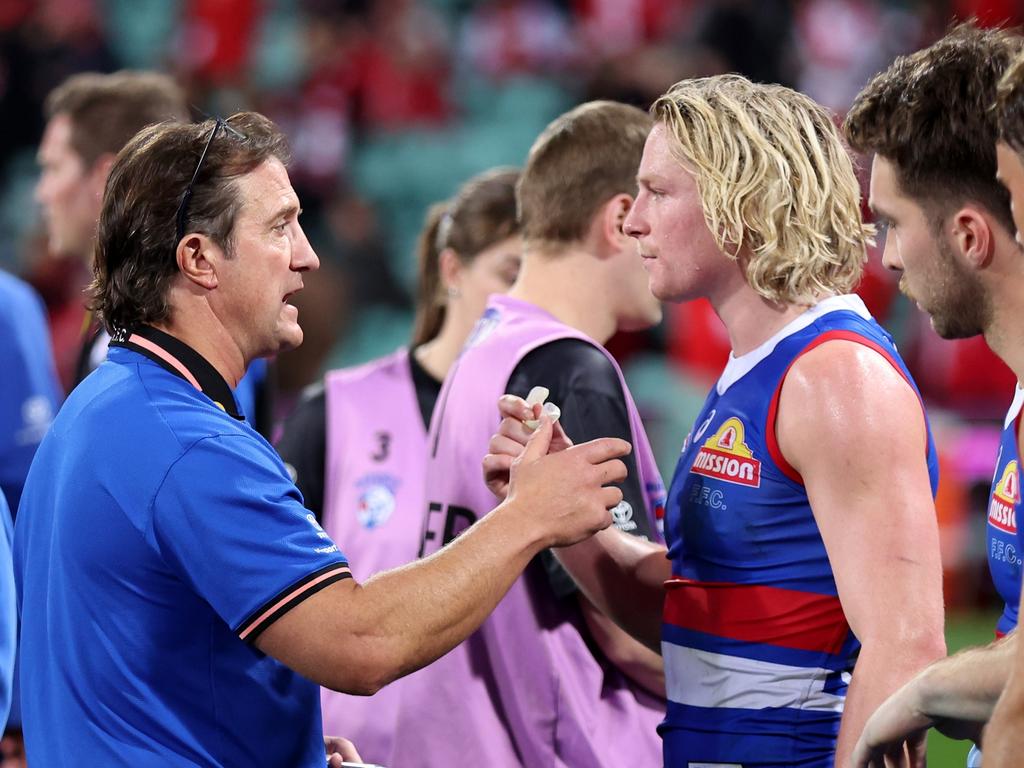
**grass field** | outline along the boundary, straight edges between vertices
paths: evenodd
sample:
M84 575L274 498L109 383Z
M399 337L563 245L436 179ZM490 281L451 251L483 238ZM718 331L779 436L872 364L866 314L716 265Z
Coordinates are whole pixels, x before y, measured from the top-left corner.
M998 614L994 613L986 614L952 614L947 616L946 636L948 651L952 653L967 646L987 644L993 639L993 630ZM969 742L949 740L934 731L930 731L928 739L928 768L964 768L965 759L970 746Z

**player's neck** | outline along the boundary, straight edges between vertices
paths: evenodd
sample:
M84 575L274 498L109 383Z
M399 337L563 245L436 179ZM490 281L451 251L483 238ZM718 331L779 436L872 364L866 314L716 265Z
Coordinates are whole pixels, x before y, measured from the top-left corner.
M983 333L986 342L993 352L1009 366L1019 381L1024 382L1024 275L1014 280L1005 280L990 292L991 316Z
M1011 368L1019 381L1024 381L1024 254L1010 233L998 227L995 231L995 243L990 261L981 269L975 271L975 278L979 283L989 307L989 316L984 319L982 334L990 349Z
M719 296L709 297L713 307L726 328L734 357L738 357L755 349L773 336L795 318L807 310L807 306L775 303L769 301L758 294L744 282Z
M552 254L529 252L525 254L517 281L509 293L510 297L531 303L548 312L561 322L584 333L602 345L616 332L616 318L605 295L604 280L599 268L595 268L594 257L582 249L567 248Z

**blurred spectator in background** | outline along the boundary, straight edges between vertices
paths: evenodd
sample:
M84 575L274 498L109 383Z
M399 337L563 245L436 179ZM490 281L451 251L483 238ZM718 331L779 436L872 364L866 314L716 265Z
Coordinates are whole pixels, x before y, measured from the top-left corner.
M394 274L391 260L380 233L375 209L353 190L341 190L327 200L320 217L311 222L308 233L311 242L321 258L321 266L316 276L294 300L304 318L304 343L299 348L281 354L275 367L274 405L275 409L274 424L280 424L290 414L303 390L322 375L324 362L343 340L351 339L353 318L361 318L363 326L375 326L374 319L377 313L400 315L404 327L409 298ZM377 339L373 348L383 352L384 341ZM374 327L368 327L370 339L374 332Z
M74 75L49 94L46 103L46 127L38 153L41 174L35 190L36 200L41 206L49 240L49 251L54 256L74 260L91 268L96 231L106 180L117 153L142 127L167 120L188 121L188 113L183 91L168 77L157 73L124 71L113 74L85 73ZM82 335L73 368L68 368L71 353L58 349L62 378L69 390L105 358L109 337L91 317L85 316L82 299L79 293L69 310L83 318Z
M465 66L496 81L518 75L529 74L550 76L566 69L576 57L578 50L575 32L568 19L550 3L543 0L487 0L472 7L463 22L460 41L460 53Z
M0 727L6 725L13 699L13 686L15 671L15 657L17 633L17 612L12 553L13 525L11 512L5 499L4 493L0 490Z
M18 149L35 146L42 130L41 107L46 96L56 85L76 73L89 70L108 71L116 68L116 61L106 42L99 7L91 0L8 0L0 5L0 109L5 116L0 132L0 164L5 164Z
M13 610L8 613L6 573L10 567L10 538L13 522L12 513L16 512L30 464L38 446L54 417L62 398L54 367L49 335L42 303L32 287L0 270L0 422L0 720L6 728L10 712L10 730L3 739L0 760L6 767L14 764L3 761L6 754L21 752L20 735L20 711L13 686L16 616Z
M36 448L50 425L62 398L57 381L42 302L31 287L14 277L0 270L0 372L0 457L0 488L9 503L12 512L16 512L27 472Z

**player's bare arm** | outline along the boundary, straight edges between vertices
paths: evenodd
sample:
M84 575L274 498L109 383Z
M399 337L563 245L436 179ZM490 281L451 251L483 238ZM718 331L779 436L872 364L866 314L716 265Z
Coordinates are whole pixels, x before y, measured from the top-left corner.
M640 539L611 528L589 539L586 546L573 546L555 550L555 555L570 574L589 601L635 639L659 654L661 650L661 619L664 596L664 582L671 577L671 566L662 545ZM491 440L488 453L484 461L484 472L492 491L499 493L505 485L509 465L522 451L531 431L522 423L540 411L514 395L504 395L498 405L502 420L498 430ZM556 423L556 436L552 441L552 451L573 444Z
M660 644L655 639L654 644L637 638L592 601L580 580L570 571L580 590L577 594L584 619L594 640L607 658L621 671L648 691L660 697L665 697L664 668L660 653ZM539 403L531 404L515 395L507 394L499 400L499 409L502 419L498 432L492 437L484 464L485 479L492 491L501 498L502 489L507 487L508 466L522 451L532 432L531 425L543 410ZM549 452L557 452L571 446L572 442L557 421ZM632 582L626 581L620 588L627 591ZM554 550L559 559L564 550ZM631 604L633 600L623 599L623 605ZM660 595L656 613L660 617ZM664 549L658 546L658 551L664 554ZM628 539L638 538L622 534Z
M1024 736L1020 724L1024 718L1024 644L1018 642L1012 653L1013 659L1006 685L998 701L983 735L984 768L1010 768L1019 764L1020 755L1024 752Z
M493 609L534 555L544 548L572 543L611 524L609 509L621 499L620 490L604 486L624 478L625 465L616 458L629 452L629 443L611 438L586 443L547 457L551 423L546 419L512 469L508 499L443 550L413 564L376 575L361 585L350 579L329 586L280 617L256 640L259 648L309 678L331 688L357 694L371 694L387 683L431 662L465 639Z
M660 652L641 642L628 633L597 607L580 591L577 595L583 617L591 636L602 652L624 675L648 692L661 699L666 697L664 666Z
M584 546L576 545L555 550L556 557L572 576L588 599L625 631L652 650L661 653L661 628L665 581L671 577L671 566L666 557L666 549L661 545L626 534L610 527L600 539L595 536Z
M800 357L790 370L782 389L776 427L781 453L803 477L810 503L831 563L845 617L862 646L848 694L837 746L836 765L846 765L868 718L888 696L929 663L945 655L938 532L926 461L927 439L922 406L916 394L897 370L876 351L851 341L832 340Z

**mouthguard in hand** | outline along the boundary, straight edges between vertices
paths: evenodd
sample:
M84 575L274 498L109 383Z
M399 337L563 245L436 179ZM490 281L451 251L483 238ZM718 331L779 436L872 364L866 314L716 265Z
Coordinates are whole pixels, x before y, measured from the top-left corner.
M560 409L555 403L545 403L550 391L546 387L540 386L535 386L531 390L526 399L527 404L531 406L538 404L543 404L543 413L547 414L553 423L560 417ZM536 419L525 420L523 425L532 430L536 429L539 425L540 421Z

